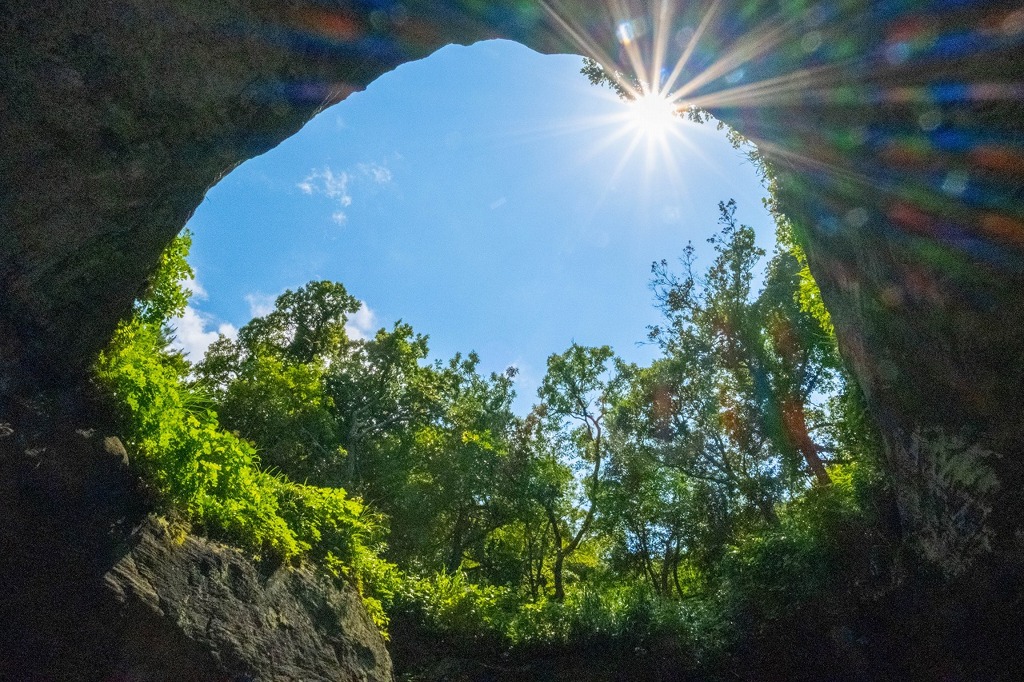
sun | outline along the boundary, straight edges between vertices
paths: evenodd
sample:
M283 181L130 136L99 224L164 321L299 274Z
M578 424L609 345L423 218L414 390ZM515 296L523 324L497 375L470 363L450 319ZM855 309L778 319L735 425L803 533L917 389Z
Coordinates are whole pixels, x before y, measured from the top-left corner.
M664 137L678 121L676 105L662 93L650 92L641 95L628 104L628 117L630 126L639 133L649 137Z

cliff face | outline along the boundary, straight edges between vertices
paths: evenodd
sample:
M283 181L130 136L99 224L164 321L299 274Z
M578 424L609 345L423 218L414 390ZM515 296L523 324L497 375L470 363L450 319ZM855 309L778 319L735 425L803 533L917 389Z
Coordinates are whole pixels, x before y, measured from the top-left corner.
M447 44L505 35L536 49L590 54L631 68L631 56L665 44L670 64L680 53L690 55L681 76L688 101L708 109L756 142L778 172L780 205L796 226L842 343L883 429L909 535L952 576L982 557L1019 575L1024 509L1024 364L1024 91L1024 17L1018 2L844 3L778 2L623 2L613 14L604 3L478 2L316 2L301 0L10 0L0 12L0 263L0 408L17 427L16 404L80 375L142 287L162 247L179 231L208 188L237 164L272 147L299 129L318 109L364 87L380 74Z
M55 431L30 434L7 428L0 442L0 505L5 522L0 530L0 575L4 576L3 597L0 601L0 679L121 680L342 680L384 682L392 679L390 660L381 637L353 589L340 587L310 570L259 566L236 550L188 534L148 514L145 492L129 473L125 451L116 438L101 438L97 431Z

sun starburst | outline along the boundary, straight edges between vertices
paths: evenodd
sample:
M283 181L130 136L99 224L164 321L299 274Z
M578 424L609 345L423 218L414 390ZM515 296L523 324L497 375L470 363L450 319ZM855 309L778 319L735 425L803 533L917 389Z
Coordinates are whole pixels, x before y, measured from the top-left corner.
M635 130L646 137L663 138L678 123L677 110L676 104L663 94L655 91L643 94L629 103L628 114L628 123Z

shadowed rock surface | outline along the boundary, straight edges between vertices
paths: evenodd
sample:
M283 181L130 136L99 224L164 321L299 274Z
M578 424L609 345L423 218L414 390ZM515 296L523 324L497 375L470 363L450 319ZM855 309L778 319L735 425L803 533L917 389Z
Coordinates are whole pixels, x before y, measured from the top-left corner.
M210 663L204 677L211 679L228 674L256 679L351 680L391 680L390 663L381 638L353 589L340 589L308 569L281 570L265 575L238 551L191 536L176 541L148 523L136 532L130 553L121 558L104 577L104 584L123 606L126 620L139 625L139 632L122 644L117 673L131 678L158 679L178 670L173 658L168 662L153 661L152 652L167 650L167 640L182 639L200 648ZM171 633L167 621L177 630ZM177 659L179 652L168 652Z

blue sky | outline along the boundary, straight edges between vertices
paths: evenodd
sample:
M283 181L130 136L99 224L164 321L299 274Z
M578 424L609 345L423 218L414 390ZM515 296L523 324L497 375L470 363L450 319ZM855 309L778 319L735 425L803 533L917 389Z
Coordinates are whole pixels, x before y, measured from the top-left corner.
M401 318L429 337L433 357L446 359L458 351L477 350L487 372L515 365L520 371L517 408L524 412L532 403L548 357L573 343L608 344L629 361L648 362L655 350L642 344L647 326L659 322L648 285L651 261L676 258L690 239L707 258L706 238L716 227L718 201L736 198L740 220L757 228L762 247L771 249L774 229L760 202L764 192L753 167L713 127L676 120L668 135L645 135L631 125L630 107L580 74L581 57L542 56L512 42L491 41L468 47L449 46L422 61L404 65L322 113L279 147L240 166L210 191L188 225L195 235L191 261L197 272L196 297L178 328L179 342L195 357L220 331L229 334L269 306L277 294L316 278L340 281L367 306L350 323L352 333L366 335Z

